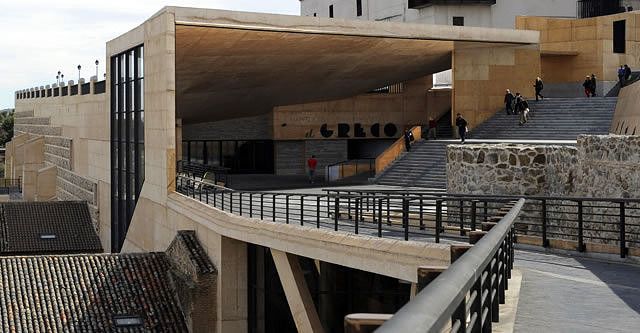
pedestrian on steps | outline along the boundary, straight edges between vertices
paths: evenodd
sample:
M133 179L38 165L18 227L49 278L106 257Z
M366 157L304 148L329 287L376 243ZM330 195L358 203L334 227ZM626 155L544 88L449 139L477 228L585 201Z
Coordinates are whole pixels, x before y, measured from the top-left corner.
M519 105L520 111L520 118L519 125L522 126L526 123L528 122L529 113L530 111L529 106L527 100L523 97L521 95L520 107Z
M625 84L630 80L632 72L630 67L626 64L624 65L625 73L624 75L625 79Z
M414 137L412 132L409 128L408 130L405 130L404 134L403 134L405 146L406 151L409 152L410 152L411 148L411 142L414 141Z
M436 131L437 126L437 122L431 117L429 119L428 127L429 125L427 137L429 139L437 139L437 129Z
M624 86L626 73L626 69L622 64L618 70L618 74L619 82L621 88Z
M515 114L519 114L522 109L521 106L523 99L523 98L519 92L517 92L515 96L514 103L514 110Z
M464 144L466 139L466 135L468 131L468 124L466 120L464 119L460 113L457 114L456 123L456 127L458 128L458 132L461 140L461 143Z
M508 88L506 92L504 99L505 107L507 115L515 114L514 113L514 107L515 97Z
M592 73L591 76L591 87L590 85L591 91L591 97L596 97L596 93L597 81L596 75Z
M590 76L586 76L586 78L584 82L583 83L584 90L586 97L591 97L592 93L592 83L591 78Z
M542 89L543 91L544 86L543 82L540 77L537 77L534 85L535 89L536 97L536 101L539 101L540 99L544 100L544 96L542 95L541 94Z

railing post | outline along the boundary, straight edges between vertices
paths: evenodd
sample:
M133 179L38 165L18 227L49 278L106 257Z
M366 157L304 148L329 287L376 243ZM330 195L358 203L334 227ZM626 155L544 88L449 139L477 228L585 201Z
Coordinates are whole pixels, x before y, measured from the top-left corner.
M419 218L420 230L424 230L425 229L424 222L424 213L423 202L423 198L421 194L420 196L419 205Z
M436 230L435 235L435 239L436 243L440 243L440 234L442 226L442 200L436 200L436 224L435 228Z
M473 315L474 312L476 315L475 322L474 320L468 330L472 333L480 333L482 330L482 314L483 310L482 301L482 281L481 277L478 277L475 282L471 290L471 293L475 292L476 296L471 303L470 311Z
M213 192L214 196L213 197L213 203L214 207L217 207L217 190L218 192L217 188L214 187Z
M304 195L301 195L300 198L300 225L303 226L304 226Z
M265 194L263 192L260 196L260 219L263 220L264 218L264 198Z
M505 292L507 283L506 278L506 252L505 254L506 249L505 242L504 240L498 250L498 256L497 260L498 270L497 268L498 274L495 279L498 279L499 297L499 304L505 304L506 298Z
M546 199L543 199L542 202L542 246L546 248L547 246L548 248L549 244L547 233L547 225L548 221L547 216L547 203Z
M407 198L403 196L402 203L402 217L404 232L404 237L405 241L409 241L409 202Z
M386 201L387 207L386 206L387 214L387 224L390 225L391 225L390 214L390 198L388 193L387 195L387 203Z
M354 230L355 234L358 234L359 232L359 214L360 198L356 198L355 201L355 221Z
M225 190L221 191L221 210L224 211L225 207L225 203L224 199L225 195L225 191L223 191Z
M381 238L382 238L382 211L383 199L379 199L378 202L378 237Z
M474 231L476 230L476 221L477 215L476 217L477 205L477 200L472 200L471 205L471 230Z
M208 206L209 202L209 192L208 188L205 188L205 197L206 203Z
M249 213L250 214L249 217L252 218L253 218L253 194L251 191L249 194L249 204L250 208Z
M335 198L334 217L334 230L337 231L338 231L339 215L339 196L338 194Z
M242 216L243 216L243 192L239 192L239 215Z
M483 210L484 218L484 222L488 222L488 202L486 201L485 200Z
M286 195L285 198L285 220L286 224L289 224L289 195Z
M578 201L578 246L577 250L580 252L584 252L585 250L584 238L583 221L583 203L582 201Z
M349 220L353 219L352 218L351 207L351 192L347 192L348 198L348 206L347 215Z
M497 251L489 265L491 268L490 279L491 287L490 291L491 297L491 306L492 310L491 313L493 322L499 322L499 306L500 302L499 279L499 255Z
M319 230L320 226L320 202L321 198L319 195L316 200L316 221L317 227Z
M620 202L620 254L621 258L625 258L628 252L628 250L626 246L626 219L625 202Z
M276 220L276 194L273 194L272 203L272 221L275 222Z
M463 236L465 235L464 226L464 202L465 201L461 200L459 202L460 224L460 235Z
M229 198L230 196L230 201L229 205L230 213L233 213L233 196L234 192L230 192L229 195L230 193Z

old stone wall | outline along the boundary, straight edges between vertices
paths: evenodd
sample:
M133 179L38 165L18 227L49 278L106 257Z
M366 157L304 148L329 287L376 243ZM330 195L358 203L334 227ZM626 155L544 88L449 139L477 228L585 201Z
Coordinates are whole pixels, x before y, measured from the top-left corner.
M448 162L447 171L449 192L491 195L514 195L556 197L613 198L640 198L640 151L640 136L580 136L576 146L483 144L479 145L452 145L448 147ZM619 204L606 201L583 202L584 234L587 242L617 245L619 233ZM561 234L564 239L577 239L578 204L575 200L547 200L547 220L549 235ZM542 211L540 201L530 199L519 219L521 232L537 236L541 235ZM627 241L640 242L640 219L634 216L640 215L640 204L626 203ZM636 247L640 243L631 243Z

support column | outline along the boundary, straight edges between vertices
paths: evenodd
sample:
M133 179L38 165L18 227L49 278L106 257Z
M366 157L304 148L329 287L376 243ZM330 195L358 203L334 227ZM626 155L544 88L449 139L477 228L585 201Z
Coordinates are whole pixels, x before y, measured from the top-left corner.
M23 146L23 158L22 181L23 199L26 201L35 201L37 189L37 179L38 171L44 167L44 137L37 137L25 142Z
M277 271L288 301L294 321L299 332L324 332L305 280L304 275L299 264L297 256L295 255L271 249L271 251Z

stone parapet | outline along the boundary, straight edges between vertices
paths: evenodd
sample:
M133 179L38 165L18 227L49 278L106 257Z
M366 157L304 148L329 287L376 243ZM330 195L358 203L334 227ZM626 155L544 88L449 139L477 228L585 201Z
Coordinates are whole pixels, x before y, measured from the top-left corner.
M36 125L18 124L14 125L14 130L16 131L28 133L37 135L60 136L62 135L62 127L54 127L46 125Z
M36 125L50 125L50 118L48 117L18 117L16 118L15 119L15 124Z
M71 163L69 159L65 158L55 155L49 153L45 153L45 161L52 164L64 169L70 170L71 168Z
M46 138L45 140L45 153L46 153L63 158L69 160L71 159L71 150L68 148L63 147L54 145L46 144Z

